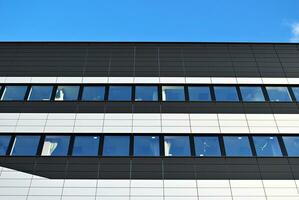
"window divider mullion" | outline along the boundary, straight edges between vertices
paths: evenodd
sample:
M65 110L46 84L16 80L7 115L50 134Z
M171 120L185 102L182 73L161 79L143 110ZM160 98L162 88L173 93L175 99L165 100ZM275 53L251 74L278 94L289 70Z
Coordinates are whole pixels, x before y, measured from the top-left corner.
M15 141L16 135L14 134L12 135L11 136L8 147L6 152L6 156L10 156L10 155L12 151L13 145Z
M36 155L39 156L41 156L43 147L45 141L46 135L44 134L42 134L40 138L39 145L38 146Z
M224 142L223 135L218 135L218 138L221 152L221 156L224 157L226 156L226 154Z
M283 141L283 139L281 135L277 135L277 139L281 149L282 154L284 157L288 157L288 155L287 150Z
M251 148L252 154L254 157L257 157L257 154L254 143L252 136L253 135L248 135L249 143Z
M51 96L50 101L55 101L55 98L58 87L59 86L55 84L54 86L53 84L52 92Z
M27 88L25 93L24 98L23 100L26 101L28 101L30 91L32 87L32 85L30 84L26 86L28 87Z
M71 134L73 135L70 135L70 140L68 149L67 156L71 156L73 151L74 144L75 140L75 134Z
M164 140L164 135L160 135L159 137L160 145L160 155L161 157L165 157L165 153Z

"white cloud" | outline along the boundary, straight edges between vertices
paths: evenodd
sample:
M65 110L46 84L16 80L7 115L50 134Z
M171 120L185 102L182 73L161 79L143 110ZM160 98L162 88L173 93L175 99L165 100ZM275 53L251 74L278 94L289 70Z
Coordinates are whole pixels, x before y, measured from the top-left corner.
M292 24L292 36L290 40L290 42L299 42L299 22Z

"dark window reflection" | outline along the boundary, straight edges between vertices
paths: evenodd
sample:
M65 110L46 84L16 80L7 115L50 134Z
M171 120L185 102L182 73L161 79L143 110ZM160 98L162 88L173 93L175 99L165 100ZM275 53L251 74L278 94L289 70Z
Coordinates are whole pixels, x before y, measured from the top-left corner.
M190 143L189 136L164 136L164 144L165 156L190 156L191 154L190 147Z
M82 99L84 101L103 101L104 99L105 91L105 87L103 86L84 86L83 90Z
M134 136L134 155L137 156L159 156L160 154L160 147L159 137L157 136Z
M265 101L264 95L263 94L262 89L261 87L247 86L241 86L240 88L243 101L254 102L260 102Z
M96 136L76 136L75 138L72 155L75 156L96 156L98 155L98 151L99 145L100 137Z
M235 86L215 86L214 89L215 93L216 101L239 101L239 99L237 91Z
M211 101L211 99L210 88L207 86L190 86L188 87L189 99L191 101Z
M0 155L6 155L7 149L8 148L11 137L12 136L6 135L1 135L0 138Z
M10 101L22 101L24 100L27 89L27 86L6 86L4 89L4 91L1 100Z
M55 97L55 101L73 101L78 100L79 88L81 87L77 86L58 86Z
M287 151L288 156L299 156L299 136L283 136L283 140Z
M252 156L252 153L248 137L246 136L225 136L223 137L225 148L226 156Z
M129 156L129 148L130 140L129 136L106 136L104 137L103 156Z
M282 156L282 153L278 141L277 137L273 136L253 136L254 145L256 150L257 156L264 156L277 157Z
M110 86L109 89L109 93L108 100L111 101L131 101L132 89L132 87L130 86Z
M28 99L30 101L49 101L51 98L53 87L54 86L32 86L30 90L29 96Z
M195 150L196 156L221 156L221 152L219 142L218 136L196 136L195 138L194 136Z
M185 96L184 87L182 86L162 86L162 100L165 101L185 101Z
M158 99L158 87L156 86L136 86L135 91L135 101L157 101Z
M11 155L16 156L34 156L36 155L40 139L40 136L27 135L25 136L17 135L15 138L15 140L11 151Z
M270 101L275 102L288 102L292 101L292 100L287 87L266 87L266 88Z
M68 153L69 146L70 136L63 136L51 135L47 135L44 142L43 146L42 153L41 155L46 156L66 156Z

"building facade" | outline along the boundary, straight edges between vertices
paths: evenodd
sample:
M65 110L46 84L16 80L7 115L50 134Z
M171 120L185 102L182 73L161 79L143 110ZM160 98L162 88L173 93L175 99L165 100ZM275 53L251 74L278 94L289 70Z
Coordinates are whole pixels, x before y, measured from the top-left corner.
M0 43L0 199L7 200L173 200L251 200L299 200L299 44L251 43L158 43L36 42Z

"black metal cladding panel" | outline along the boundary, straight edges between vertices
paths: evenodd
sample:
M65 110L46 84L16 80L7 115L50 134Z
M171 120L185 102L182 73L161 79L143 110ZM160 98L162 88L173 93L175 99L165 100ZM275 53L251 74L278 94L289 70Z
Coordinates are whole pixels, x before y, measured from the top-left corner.
M297 103L269 102L254 103L236 102L232 103L228 102L83 102L77 101L79 102L1 102L0 107L0 112L7 113L23 112L28 113L50 112L57 113L90 113L135 113L256 113L295 114L299 114L299 107Z
M105 158L79 157L0 157L0 165L6 167L20 171L53 179L96 179L100 178L109 179L246 179L250 180L263 179L285 180L298 178L299 174L299 158L243 158L239 157L229 158L188 158L180 157L172 158L152 157L129 158L125 157Z
M298 44L277 44L273 43L269 44L245 43L137 43L102 43L72 42L68 43L64 42L59 43L55 42L17 43L9 43L2 42L0 45L0 72L1 76L121 76L212 76L224 76L231 77L235 76L246 77L250 76L257 77L299 77L299 49Z

